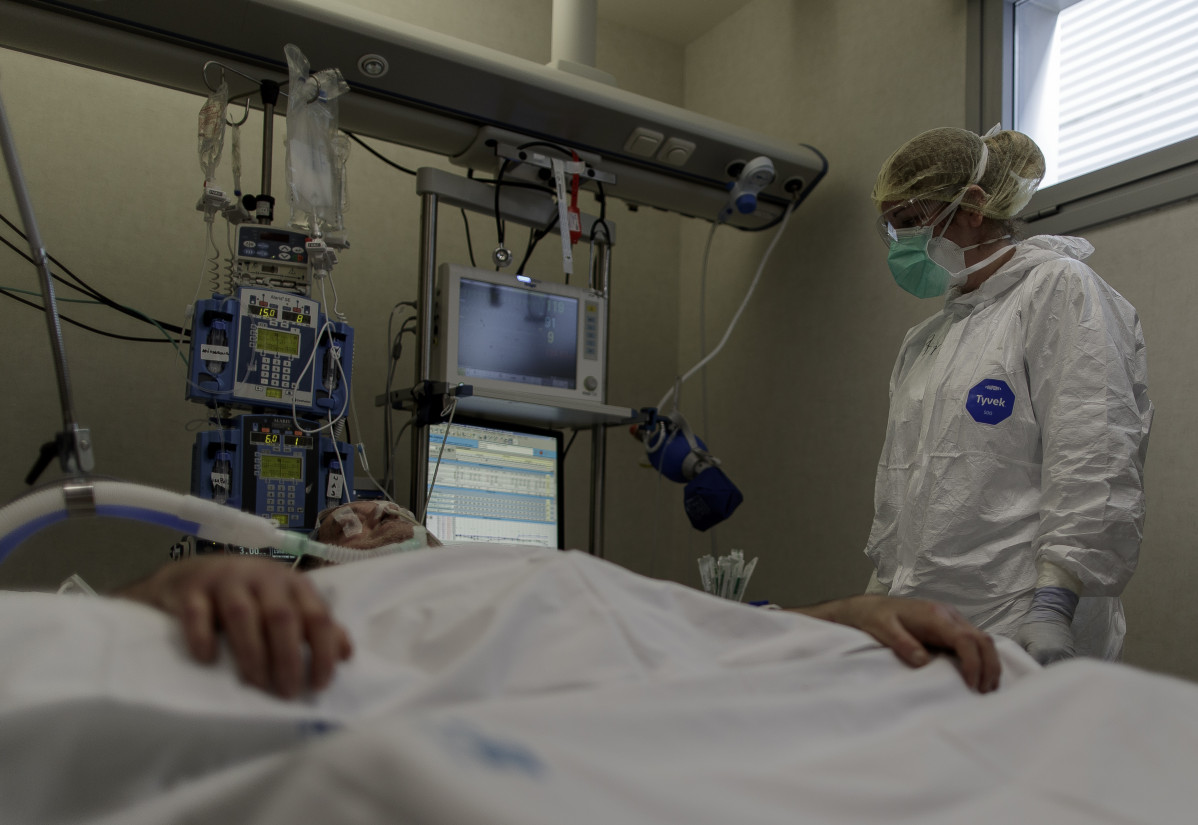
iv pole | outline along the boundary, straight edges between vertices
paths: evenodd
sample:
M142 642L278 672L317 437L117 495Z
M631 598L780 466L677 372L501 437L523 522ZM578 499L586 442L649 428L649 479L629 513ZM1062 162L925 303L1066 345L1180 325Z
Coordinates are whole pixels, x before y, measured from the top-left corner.
M2 97L0 97L0 140L13 192L20 211L32 257L39 272L46 319L55 366L63 427L54 440L43 445L36 463L25 479L31 485L57 455L62 471L72 474L89 474L95 465L89 429L80 426L75 417L62 332L51 277L49 260L40 236L18 157Z

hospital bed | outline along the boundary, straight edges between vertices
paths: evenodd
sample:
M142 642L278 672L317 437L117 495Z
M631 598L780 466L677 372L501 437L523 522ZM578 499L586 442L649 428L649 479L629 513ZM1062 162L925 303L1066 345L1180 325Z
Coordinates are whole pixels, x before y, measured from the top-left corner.
M643 578L585 554L487 544L425 550L325 569L311 575L355 640L356 651L325 692L288 703L238 683L229 661L206 667L188 660L178 630L166 616L136 604L94 597L12 593L0 594L0 754L0 823L426 823L502 825L648 823L1110 823L1191 821L1198 804L1198 687L1118 665L1078 660L1042 670L1012 643L998 640L1005 672L1001 689L985 696L969 692L947 658L913 671L859 631L798 615L730 603L678 585Z

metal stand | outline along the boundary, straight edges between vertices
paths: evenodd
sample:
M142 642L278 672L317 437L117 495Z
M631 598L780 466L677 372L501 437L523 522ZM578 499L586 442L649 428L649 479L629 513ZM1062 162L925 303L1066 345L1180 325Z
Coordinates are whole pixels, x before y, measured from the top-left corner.
M422 198L416 377L418 383L431 380L431 363L438 207L443 204L476 212L494 217L496 200L493 186L425 166L417 171L417 192ZM501 400L493 400L493 411L510 420L536 421L553 427L570 426L589 426L592 436L589 553L603 557L604 484L606 435L605 425L629 421L636 413L629 408L612 407L582 411L564 406L532 405L507 405ZM499 192L499 213L504 220L538 229L548 225L557 210L551 195L534 190L510 187ZM426 489L429 448L422 424L413 426L411 490L413 510L417 512ZM596 289L609 298L611 257L614 230L609 225L608 237L595 242L598 265ZM596 219L588 215L582 215L582 237L589 237ZM543 415L531 415L538 406Z
M44 309L56 373L63 428L52 442L43 445L36 463L26 478L27 484L32 484L56 457L63 471L72 474L88 474L95 468L90 432L78 423L74 411L69 374L61 326L53 286L49 259L40 235L4 105L0 98L0 146L8 171L13 191L22 219L32 258L37 268L44 302ZM87 494L90 501L90 485Z

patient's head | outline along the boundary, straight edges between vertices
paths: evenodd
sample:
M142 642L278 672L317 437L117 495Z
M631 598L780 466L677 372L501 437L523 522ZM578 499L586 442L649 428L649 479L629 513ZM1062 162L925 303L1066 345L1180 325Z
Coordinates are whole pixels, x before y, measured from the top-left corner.
M393 543L401 543L410 539L415 535L416 520L412 513L389 501L356 501L324 509L317 517L316 538L323 543L361 549L370 549Z
M313 536L321 543L362 550L371 550L392 545L409 545L400 549L415 549L419 546L438 546L442 543L418 523L411 512L389 501L370 501L362 500L327 508L318 515ZM317 560L306 556L304 567L312 566Z

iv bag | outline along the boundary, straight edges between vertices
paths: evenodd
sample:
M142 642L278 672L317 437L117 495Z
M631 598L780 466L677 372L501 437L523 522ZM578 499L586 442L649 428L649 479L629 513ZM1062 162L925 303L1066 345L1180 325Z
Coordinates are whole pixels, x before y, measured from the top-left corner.
M223 78L218 89L210 94L200 110L198 120L198 151L200 167L206 184L214 182L216 170L222 154L228 97L228 87Z
M335 147L338 125L337 98L350 89L337 69L326 69L309 76L309 62L297 46L289 43L285 48L289 69L287 116L287 174L292 226L317 237L327 230L342 230L343 167Z

